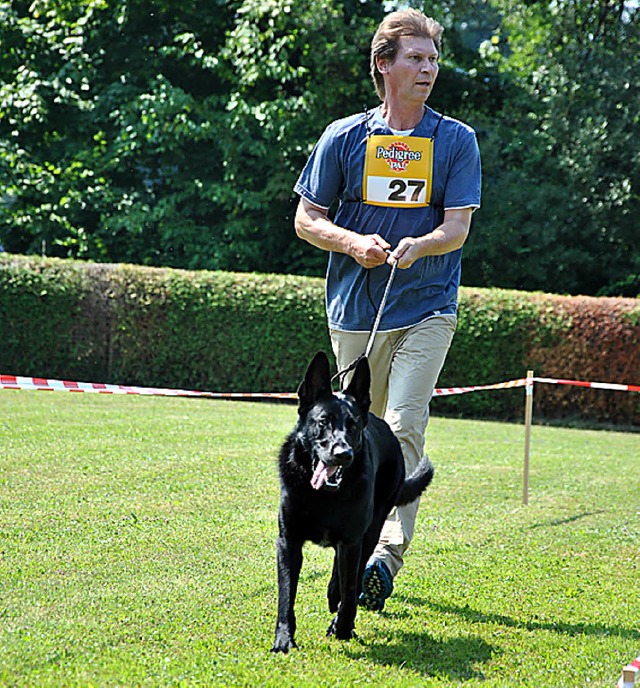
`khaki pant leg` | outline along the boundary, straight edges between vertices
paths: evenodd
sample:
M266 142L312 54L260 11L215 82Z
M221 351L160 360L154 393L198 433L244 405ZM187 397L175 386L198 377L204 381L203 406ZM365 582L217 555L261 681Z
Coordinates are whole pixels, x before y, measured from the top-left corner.
M428 421L430 400L450 346L456 325L456 317L447 315L434 317L403 332L395 344L389 377L387 410L384 417L399 440L403 451L407 475L413 471L423 456L425 432ZM403 565L403 556L412 540L419 499L410 504L393 509L384 525L378 546L370 560L383 560L394 577Z

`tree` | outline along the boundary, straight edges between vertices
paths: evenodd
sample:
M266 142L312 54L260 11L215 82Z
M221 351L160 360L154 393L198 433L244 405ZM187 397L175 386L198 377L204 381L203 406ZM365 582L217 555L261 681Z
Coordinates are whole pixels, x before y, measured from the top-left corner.
M567 0L543 3L497 2L504 14L493 43L484 46L485 61L494 63L510 88L484 147L491 171L503 170L486 180L488 201L479 217L477 232L469 241L465 275L470 283L562 292L636 295L640 287L640 258L634 249L640 198L640 146L637 135L640 118L640 93L633 86L640 47L638 5L610 0Z
M215 230L223 225L214 195L216 182L221 178L221 154L215 123L223 102L216 55L234 11L228 3L193 0L185 3L102 0L39 0L1 4L0 42L9 58L2 62L0 96L0 170L9 181L0 212L0 242L10 251L33 252L45 247L48 253L95 259L189 266L205 260L216 244ZM199 35L190 32L197 24Z

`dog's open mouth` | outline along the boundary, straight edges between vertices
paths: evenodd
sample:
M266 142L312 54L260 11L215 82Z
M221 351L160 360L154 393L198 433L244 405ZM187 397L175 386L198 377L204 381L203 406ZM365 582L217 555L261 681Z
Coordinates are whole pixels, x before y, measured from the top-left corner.
M317 465L311 480L311 484L314 489L318 490L324 487L326 490L334 491L338 489L342 479L343 471L342 467L334 465L329 466L322 461L318 461Z

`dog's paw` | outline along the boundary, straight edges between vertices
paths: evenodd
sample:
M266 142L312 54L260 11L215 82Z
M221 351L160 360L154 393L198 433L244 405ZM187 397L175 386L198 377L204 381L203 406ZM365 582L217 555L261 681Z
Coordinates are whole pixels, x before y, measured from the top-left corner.
M272 653L280 653L287 654L289 650L297 648L297 646L293 638L287 634L283 634L281 635L277 635L271 650Z
M352 624L341 623L339 615L336 615L333 619L327 630L327 637L334 637L340 640L349 640L356 637L355 631Z

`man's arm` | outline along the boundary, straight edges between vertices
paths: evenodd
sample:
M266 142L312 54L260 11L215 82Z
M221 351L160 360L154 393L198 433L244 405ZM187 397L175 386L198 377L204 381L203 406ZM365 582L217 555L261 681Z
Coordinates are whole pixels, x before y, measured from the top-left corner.
M399 268L404 269L409 267L418 259L430 255L442 255L456 250L462 247L468 235L473 209L467 208L445 210L443 223L431 232L420 237L404 237L389 257L389 263L397 262Z
M296 212L294 226L298 236L315 246L324 250L346 254L350 256L365 268L373 268L386 262L388 257L386 250L390 248L389 244L377 234L367 235L362 235L334 224L327 216L327 210L314 205L304 198L301 198Z

